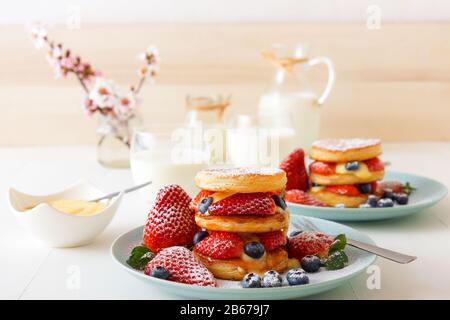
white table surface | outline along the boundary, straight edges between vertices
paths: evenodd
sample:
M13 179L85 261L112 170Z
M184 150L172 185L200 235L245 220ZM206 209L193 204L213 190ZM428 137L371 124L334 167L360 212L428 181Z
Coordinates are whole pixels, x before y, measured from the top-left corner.
M48 248L25 233L9 211L7 203L7 189L12 185L23 191L43 194L55 191L80 178L85 178L105 191L113 191L133 184L129 170L115 170L103 168L95 161L95 147L80 146L76 147L24 148L0 148L0 299L170 299L177 298L146 285L125 272L111 260L109 251L111 243L118 235L144 223L148 206L138 193L126 195L114 220L93 244L83 247L67 249ZM419 214L401 219L367 223L352 223L348 225L367 233L378 245L418 256L418 260L408 265L401 265L381 259L374 262L381 270L381 289L368 290L366 283L369 275L364 273L339 288L313 297L319 299L450 299L450 293L450 213L450 200L448 196L436 206ZM385 144L383 159L393 162L390 169L424 175L438 180L450 187L450 143L424 142L423 143ZM74 270L80 277L79 286L70 285Z

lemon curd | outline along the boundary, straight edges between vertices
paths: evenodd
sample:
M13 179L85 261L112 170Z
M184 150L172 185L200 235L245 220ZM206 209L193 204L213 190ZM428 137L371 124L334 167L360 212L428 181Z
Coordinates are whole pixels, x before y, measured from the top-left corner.
M82 216L88 216L96 214L100 212L106 208L107 204L100 202L91 202L83 200L73 199L62 199L58 200L55 200L47 202L48 205L57 210L65 213Z
M359 165L358 169L353 171L347 170L345 167L345 163L338 163L336 166L336 173L339 174L351 174L357 177L362 179L366 179L370 178L372 174L371 173L367 166L364 162L360 162Z
M69 214L81 216L89 216L97 214L103 210L107 207L107 203L99 202L91 202L83 200L75 199L60 199L58 200L54 200L46 202L49 206L59 211ZM28 207L23 211L31 210L36 206Z

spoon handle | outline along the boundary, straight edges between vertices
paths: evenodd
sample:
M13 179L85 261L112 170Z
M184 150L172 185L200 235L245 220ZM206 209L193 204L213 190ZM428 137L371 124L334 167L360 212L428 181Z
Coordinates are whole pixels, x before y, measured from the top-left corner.
M375 254L378 256L391 260L398 263L405 264L409 263L417 259L417 257L404 254L387 249L376 246L358 241L357 240L347 239L347 244L367 252Z
M95 199L89 200L89 202L96 202L101 200L108 199L112 198L120 194L122 191L117 191ZM125 193L133 192L134 191L144 187L152 183L152 181L149 181L142 184L131 187L124 190L123 191Z

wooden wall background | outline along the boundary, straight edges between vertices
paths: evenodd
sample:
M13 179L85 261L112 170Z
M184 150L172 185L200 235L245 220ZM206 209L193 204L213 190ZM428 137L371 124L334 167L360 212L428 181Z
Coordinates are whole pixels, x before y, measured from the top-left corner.
M312 56L325 54L334 60L337 72L336 86L324 108L321 135L325 137L376 136L388 141L450 140L450 23L383 24L380 30L367 30L365 23L289 24L252 24L190 25L117 25L85 26L78 30L69 30L62 26L49 29L51 36L60 40L121 85L128 85L136 81L139 63L135 56L150 44L158 45L162 57L161 72L156 85L145 87L142 93L142 110L146 123L181 122L184 117L184 99L186 94L232 93L233 97L232 111L236 113L255 112L259 97L273 77L273 67L261 58L259 51L274 42L309 42ZM0 146L83 144L96 142L95 121L86 119L81 108L82 91L75 79L55 80L42 52L35 51L24 27L18 26L0 26ZM325 76L322 69L313 73L314 86L321 87L320 79Z

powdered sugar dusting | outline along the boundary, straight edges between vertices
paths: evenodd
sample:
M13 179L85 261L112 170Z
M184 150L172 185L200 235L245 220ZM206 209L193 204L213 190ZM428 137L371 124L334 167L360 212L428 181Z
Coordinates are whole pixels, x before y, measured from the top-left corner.
M280 168L270 168L262 167L264 168L254 167L235 167L233 168L218 168L208 169L201 171L204 173L211 174L220 177L229 177L247 175L257 175L274 176L279 174L283 172Z
M370 139L354 138L352 139L327 139L315 141L312 145L316 147L334 151L345 151L354 149L358 149L373 146L381 143L381 139Z

